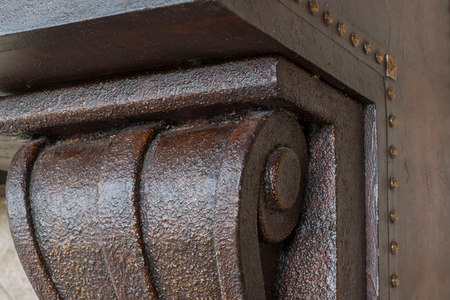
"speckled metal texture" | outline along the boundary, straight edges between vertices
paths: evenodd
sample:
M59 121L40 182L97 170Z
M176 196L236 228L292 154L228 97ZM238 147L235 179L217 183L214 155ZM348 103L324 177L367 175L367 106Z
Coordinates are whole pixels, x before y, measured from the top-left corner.
M216 242L216 252L218 256L218 265L222 292L226 299L246 298L264 299L264 294L267 299L271 299L274 282L274 277L266 274L268 266L278 253L269 247L264 248L256 242L258 238L258 224L265 222L265 218L277 218L278 212L268 211L272 216L261 215L260 206L256 198L260 201L264 201L261 184L266 160L271 152L281 146L285 146L295 151L301 161L303 180L305 177L307 154L303 135L292 117L279 114L272 115L257 113L242 120L230 136L225 151L221 164L216 195L215 214L216 218L214 227ZM286 234L282 231L291 229L285 223L297 222L296 214L292 215L283 215L270 225L279 227L280 235ZM302 201L294 205L290 209L301 209ZM256 136L250 132L254 131L258 133ZM262 259L272 256L270 260ZM302 197L303 193L298 196Z
M109 155L120 157L130 168L121 179L117 174L109 176L129 185L118 190L128 203L141 198L131 192L138 187L140 192L144 182L132 183L132 176L139 168L139 147L129 156L113 150L121 144L132 143L131 135L120 143L120 130L112 128L165 120L155 142L169 134L178 134L179 130L188 130L230 122L229 126L247 110L273 109L286 111L298 118L307 131L330 125L334 127L336 153L353 153L336 157L336 219L337 297L357 298L365 296L365 229L364 124L364 106L338 91L286 60L275 57L265 57L216 65L136 77L21 96L9 97L2 102L11 114L1 114L0 125L4 132L17 132L48 136L52 141L37 159L35 169L60 178L77 177L70 183L62 179L51 180L42 175L41 189L62 194L45 204L53 209L76 195L81 203L99 193L98 189L108 185L94 184L101 177L107 179L109 175L101 173L102 168L119 171L123 167L102 166L102 161ZM273 292L279 265L277 257L284 245L267 243L260 240L257 248L248 248L246 253L259 249L261 264L253 263L259 260L248 254L249 268L239 265L236 254L214 250L217 257L217 270L222 297L237 297L253 289L270 296ZM100 242L95 246L93 235L94 225L79 234L85 235L86 245L91 247L79 268L83 270L93 270L104 277L114 271L104 290L115 294L114 281L125 294L136 291L113 278L128 271L121 262L113 264L99 258L99 251L114 260L116 249L112 242L110 249L103 249ZM214 246L224 243L223 249L238 251L232 238L219 239L223 231L233 234L233 227L222 228L231 215L236 214L224 199L224 209L213 212L217 221L214 225ZM140 264L135 267L145 271L147 264L151 277L140 282L152 282L159 298L158 285L164 293L184 291L180 286L162 287L161 278L153 269L151 256L138 259L139 248L129 256ZM76 221L66 217L36 208L36 221L49 219L60 229ZM43 242L43 252L64 251L74 256L79 254L60 249L65 241L56 235ZM227 197L236 192L239 182L235 179L217 187ZM221 168L219 174L228 180L236 169L244 160L239 159L228 168ZM139 224L139 217L145 217L131 209L122 213L136 216L117 225ZM99 207L85 203L72 209L81 215ZM83 168L68 157L81 157L88 154L90 163ZM129 229L130 234L117 240L136 241L140 235L139 230ZM263 279L241 272L259 266ZM50 103L32 111L33 99ZM242 154L230 149L229 160L233 161ZM43 229L38 223L36 234L47 235L50 229ZM56 256L47 264L50 273L55 271L49 267L58 265ZM264 225L256 229L247 224L249 234L262 230ZM250 281L241 280L242 275L255 279L256 289ZM251 133L246 147L241 148L251 153ZM200 141L199 155L209 148ZM101 222L92 216L83 222ZM289 235L290 230L283 227L279 233ZM153 151L151 138L149 134L148 151ZM42 195L32 196L44 204ZM245 223L240 221L234 225L242 229ZM117 139L118 145L111 146L112 138ZM35 186L31 192L41 193L40 189ZM115 228L105 227L106 232L114 232ZM83 249L78 247L80 258L84 256ZM262 189L247 193L267 193ZM242 132L253 132L243 125ZM274 149L283 149L283 145L273 145ZM60 274L63 278L79 275ZM236 133L236 143L240 143L240 135ZM77 190L80 186L86 189L83 193ZM65 264L74 268L70 259ZM82 293L95 293L91 288ZM166 269L168 278L175 278ZM49 245L57 239L61 239L57 244ZM154 255L144 246L144 252ZM20 105L19 98L28 105ZM182 146L171 141L173 147ZM64 189L63 182L71 186ZM108 220L108 214L104 214L104 221ZM107 155L107 149L112 149L112 153ZM142 230L142 240L147 238ZM232 142L231 133L227 143ZM56 163L63 159L65 164ZM173 86L167 82L177 82ZM203 265L208 265L205 257ZM48 164L41 163L48 159ZM48 203L54 201L59 205Z
M224 116L216 120L189 122L183 125L168 128L159 123L126 128L117 132L108 132L74 136L57 141L47 140L32 141L19 152L10 171L8 199L11 225L21 260L30 267L26 270L42 299L199 299L273 299L276 274L267 274L267 265L278 261L282 244L260 247L261 227L289 238L302 212L308 165L306 140L296 117L290 113L271 111L256 111L233 116ZM299 180L298 200L282 211L271 208L265 196L263 182L267 158L280 148L290 150L300 163L300 168L286 170L303 174L290 174ZM24 204L28 196L29 208L26 216L16 214L16 204ZM22 231L30 237L25 247L20 245ZM287 190L286 182L277 182L276 190ZM14 194L21 181L23 193ZM27 220L32 222L26 225L29 231L21 230ZM25 167L28 172L20 172Z
M266 57L265 58L236 61L184 70L176 70L115 80L110 80L99 83L80 85L18 96L4 97L0 103L0 133L14 132L65 135L99 129L123 126L141 121L159 119L176 123L182 120L215 115L219 112L231 112L250 107L257 102L261 105L278 105L275 100L281 97L278 85L278 77L279 59ZM306 75L304 70L296 69Z
M35 162L32 175L29 180L30 205L37 245L40 249L48 271L58 291L63 299L90 299L99 297L101 299L117 299L102 251L97 210L97 194L98 178L101 167L103 155L109 144L110 138L106 137L95 142L83 139L76 139L55 145L41 152Z
M215 244L214 233L214 199L217 179L221 158L227 138L235 124L225 124L221 126L207 126L170 130L160 134L150 147L147 153L141 177L141 200L142 224L147 255L151 263L154 274L155 284L161 299L180 299L184 297L191 299L203 298L220 299L221 295L214 248Z
M8 215L11 232L17 252L27 275L34 288L37 295L42 299L61 299L53 281L46 267L46 263L43 258L41 250L38 244L35 232L35 228L30 207L31 203L29 188L31 173L33 169L34 163L39 152L45 145L47 139L37 139L25 145L16 153L7 178L8 186L6 191Z
M278 299L337 299L336 264L337 266L336 236L337 215L336 202L336 160L334 130L332 126L327 126L311 133L309 139L309 155L308 182L305 201L305 211L300 224L297 228L292 241L289 246L285 248L280 259L280 274L278 280Z
M373 284L368 284L365 295L361 290L366 279L364 267L369 259L361 245L372 240L365 238L364 210L374 205L359 205L372 183L361 193L360 182L371 178L371 172L358 164L362 152L367 165L367 152L359 147L360 132L356 128L365 128L359 121L358 105L344 97L344 93L376 106L379 225L379 282L381 299L445 299L450 293L448 281L450 237L448 199L449 181L450 101L448 54L450 50L448 0L427 1L411 0L406 1L338 0L326 3L318 0L319 10L316 16L310 15L308 0L235 0L211 1L167 0L155 1L107 0L97 5L89 0L79 0L75 6L66 1L42 0L5 1L1 2L1 83L3 90L18 90L22 93L56 81L72 86L80 78L104 82L101 76L138 70L153 71L160 66L172 68L205 64L203 58L225 60L231 57L248 57L269 52L281 54L311 72L315 78L294 72L289 76L276 76L279 88L277 105L294 104L289 108L305 120L336 125L337 194L338 292L339 299L356 299L373 296ZM34 96L17 96L14 101L27 100L21 108L32 107L29 118L49 101L56 111L59 97L47 89L48 95L37 94L40 105L29 105ZM386 78L385 63L377 64L375 54L378 50L393 57L397 65L397 81ZM74 103L96 99L96 94L92 90L81 96L71 98ZM63 135L80 126L59 122L59 134ZM331 12L336 22L326 27L321 16L325 10ZM398 242L400 250L397 256L390 255L388 246L393 238ZM389 191L389 176L398 177L399 188L395 191ZM394 144L400 153L395 160L389 160L388 148ZM395 271L402 282L398 288L392 289L390 279ZM65 109L70 116L83 113L81 104L72 111L69 104ZM363 50L363 41L369 41L374 52L367 57ZM342 38L334 25L338 22L345 24L347 32ZM394 224L389 221L390 210L398 210L398 221ZM396 98L392 101L384 97L389 88L395 88ZM397 116L398 126L390 129L388 121L390 115ZM361 43L355 48L351 42L351 34L358 34ZM254 107L267 106L266 97L252 103ZM230 102L228 109L239 111L239 101ZM209 7L218 7L217 14L205 13ZM290 53L274 48L273 39ZM6 152L7 140L1 140L0 149ZM173 117L169 122L177 122L184 117L167 114ZM322 80L334 86L339 90L328 89ZM47 134L57 135L55 128L48 128ZM42 125L49 114L34 122ZM154 106L150 104L141 111L148 113ZM181 7L198 7L188 12ZM199 98L199 106L208 102ZM164 17L152 18L156 12ZM116 127L112 121L105 127ZM312 113L305 119L304 111ZM166 101L174 103L182 100L178 99ZM110 96L116 95L112 87ZM286 93L286 86L293 88ZM0 166L8 166L9 160Z
M105 261L118 299L131 299L135 298L150 299L156 299L156 292L153 286L150 268L147 258L144 254L144 245L142 241L142 234L139 201L140 176L142 163L148 142L153 139L161 124L134 127L120 131L111 141L104 154L98 181L98 196L97 200L99 229L101 240L101 245Z

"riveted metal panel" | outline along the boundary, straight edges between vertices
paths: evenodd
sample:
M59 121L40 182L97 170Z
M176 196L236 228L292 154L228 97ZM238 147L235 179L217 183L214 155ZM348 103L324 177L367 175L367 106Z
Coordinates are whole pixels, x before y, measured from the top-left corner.
M450 212L447 192L450 188L450 98L448 53L450 52L448 2L443 0L425 1L336 1L332 3L318 1L318 13L313 16L309 9L309 1L281 0L277 1L224 0L220 1L159 1L121 9L114 4L106 8L74 12L74 7L60 7L55 3L53 9L67 13L71 18L63 19L64 13L57 14L40 25L22 22L11 22L15 9L26 15L26 9L19 6L22 1L6 5L2 14L10 16L3 20L4 30L0 38L3 46L0 56L3 66L0 88L5 92L22 92L28 89L42 89L57 84L72 84L74 80L89 80L106 75L201 64L214 61L274 53L282 55L339 90L364 103L367 110L372 103L376 110L378 186L379 298L384 299L445 299L450 293L450 238ZM184 35L170 35L169 43L163 32L173 33L181 28L163 22L156 24L149 21L149 16L165 12L184 25L191 25ZM396 76L386 74L386 54L397 64ZM162 57L151 49L175 49L181 49ZM333 15L333 23L327 26L323 18L325 10ZM401 284L394 289L390 281L393 274L397 274ZM392 241L398 242L399 250L394 256L389 248ZM398 211L398 220L395 224L390 221L390 210ZM392 191L389 180L392 176L398 180L398 188ZM337 27L338 23L345 24L346 34L340 37ZM392 145L398 149L397 157L392 158L388 152ZM352 34L358 34L359 44L355 48L350 38ZM397 126L391 127L388 120L391 115L397 118ZM338 281L338 290L348 288L348 284ZM148 31L146 27L153 29L154 36L144 39ZM381 51L383 62L377 63L376 51ZM372 52L367 54L364 42L370 43ZM167 43L159 48L152 44L165 40ZM44 14L48 10L41 7L33 12ZM143 56L131 56L139 50L145 50ZM387 93L391 87L395 92L395 99ZM50 52L43 41L58 51ZM115 38L107 34L111 30L119 35ZM40 4L44 1L26 1L32 4ZM189 17L183 16L182 12L191 13ZM103 60L96 60L101 53ZM1 146L4 154L7 146Z

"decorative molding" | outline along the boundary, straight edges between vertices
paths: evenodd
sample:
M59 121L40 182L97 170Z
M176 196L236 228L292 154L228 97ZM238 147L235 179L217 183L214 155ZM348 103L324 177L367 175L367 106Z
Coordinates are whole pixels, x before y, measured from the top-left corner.
M272 299L277 284L283 293L292 293L299 284L304 284L302 277L305 273L288 271L300 266L313 250L322 254L325 265L312 264L307 269L327 278L325 286L304 287L316 295L326 295L325 299L335 299L336 289L329 289L329 283L336 280L336 218L333 150L321 148L334 145L333 132L310 139L313 157L309 164L305 137L295 117L286 113L270 111L256 111L215 122L201 122L197 124L167 128L158 123L127 128L112 134L79 136L55 142L41 138L28 143L16 155L11 166L7 189L9 214L14 242L27 273L39 297L44 299L89 298L99 295L106 299L139 299L196 298L245 299L253 297ZM304 204L304 191L307 186L309 200L316 213L306 213L305 226L321 233L329 231L318 249L300 247L297 240L311 236L299 229L294 232L295 241L286 240L298 223ZM285 261L280 264L287 270L277 283L273 273L282 252ZM330 155L329 170L321 175L322 153ZM272 172L271 190L266 192L263 182L267 172ZM299 184L292 185L280 178L297 178ZM322 223L324 204L328 214L328 223ZM274 207L274 198L286 207ZM276 167L270 158L275 155ZM300 162L293 168L292 160ZM299 190L291 191L293 185Z
M364 199L365 184L373 184L373 177L364 178L364 153L354 152L352 156L336 154L364 148L364 139L372 136L373 132L364 130L364 106L332 88L284 59L267 57L111 81L107 83L54 90L34 97L58 100L51 109L38 112L31 119L19 112L30 108L26 105L14 108L15 122L5 116L0 126L34 134L34 139L18 152L11 167L7 193L12 232L22 261L39 296L46 299L94 297L100 293L105 298L150 299L207 297L225 299L248 298L255 295L262 299L274 296L300 298L309 294L325 299L364 294L366 250L378 247L372 239L365 240L365 218L354 218L355 214L375 214L371 205L347 199ZM141 83L163 84L159 94L148 90L149 85L130 85L130 80ZM168 82L192 82L197 78L203 79L195 84L184 84L173 90ZM343 290L338 287L355 285L355 289ZM32 100L31 96L22 96L23 103ZM70 114L64 113L70 104L74 108ZM12 103L16 96L4 100Z

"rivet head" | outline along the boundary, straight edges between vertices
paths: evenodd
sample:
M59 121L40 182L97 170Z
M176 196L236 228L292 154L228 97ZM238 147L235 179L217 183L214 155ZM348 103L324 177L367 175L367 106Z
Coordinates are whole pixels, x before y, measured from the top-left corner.
M356 33L352 33L351 36L351 40L354 47L357 47L359 44L359 38L357 34Z
M391 158L394 159L397 157L398 153L398 151L396 147L395 146L391 146L389 149L389 153Z
M395 177L391 177L390 180L390 187L392 190L396 190L398 187L398 181Z
M392 57L393 56L387 55L386 56L386 76L394 80L394 82L397 78L397 66L395 62Z
M318 12L319 8L318 3L314 0L310 0L309 5L310 12L314 17Z
M378 49L376 52L375 50L375 58L377 63L381 64L383 61L384 60L383 55Z
M390 247L391 252L394 256L395 255L398 253L399 247L397 242L393 241L392 240Z
M392 114L389 118L389 121L390 127L395 128L393 127L397 126L397 120L395 116L393 115Z
M390 213L390 219L392 223L396 223L398 220L398 214L395 210L391 210Z
M370 43L366 41L364 41L363 46L365 54L368 55L372 52L372 49Z
M400 281L397 275L393 274L391 277L391 283L393 288L395 288L399 286L400 282Z
M344 23L340 22L337 25L338 32L339 36L343 37L346 33L346 25Z
M324 21L327 26L331 25L333 22L333 17L331 13L327 11L325 11L324 14Z
M388 90L388 96L390 100L394 100L396 96L395 91L394 89L390 88Z

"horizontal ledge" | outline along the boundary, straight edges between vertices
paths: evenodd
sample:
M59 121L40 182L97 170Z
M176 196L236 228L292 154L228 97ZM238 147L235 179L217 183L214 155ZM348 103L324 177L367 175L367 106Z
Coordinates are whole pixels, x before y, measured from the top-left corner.
M23 133L32 134L36 133L51 134L59 133L66 134L117 126L121 126L132 123L163 118L167 120L183 119L201 116L214 115L218 107L234 109L238 109L242 106L249 106L256 102L263 103L267 100L277 97L277 58L266 57L195 68L132 77L57 89L29 94L5 97L0 103L0 133Z
M29 135L52 135L60 136L104 130L152 121L164 121L170 123L177 123L252 109L286 109L298 115L302 120L330 124L340 117L345 118L349 113L349 106L354 110L359 104L293 63L283 58L269 56L180 70L162 72L55 89L27 94L4 97L0 102L0 150L4 153L0 157L0 169L6 170L13 155ZM335 113L341 110L345 107L343 114ZM353 101L354 105L348 106Z
M332 103L332 99L352 99L345 96L314 76L284 58L276 57L263 57L175 71L156 73L56 89L28 94L5 97L0 103L0 133L25 134L68 135L151 121L164 121L177 123L184 120L195 119L236 112L249 108L287 109L302 115L302 119L330 122L337 117L330 105L303 106L303 103L317 103L317 97L322 97Z

